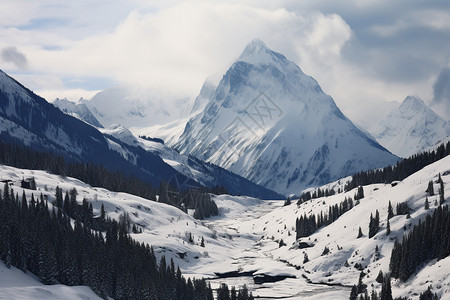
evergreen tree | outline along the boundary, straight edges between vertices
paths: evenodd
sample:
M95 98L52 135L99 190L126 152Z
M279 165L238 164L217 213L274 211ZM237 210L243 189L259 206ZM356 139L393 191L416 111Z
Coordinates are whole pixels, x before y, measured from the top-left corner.
M440 185L439 192L439 204L442 205L445 201L444 190L444 186L443 181L439 173L439 181Z
M364 293L366 291L367 285L364 284L362 280L362 279L365 275L366 274L362 271L361 270L360 274L357 287L357 294Z
M106 215L105 209L103 204L102 202L101 209L100 220L103 221L105 221Z
M424 206L425 210L429 210L429 204L428 197L426 197L425 201L425 205Z
M291 199L289 196L285 201L284 206L287 206L291 204Z
M428 192L430 196L434 196L434 189L433 182L431 179L428 184L428 186L426 192Z
M233 285L231 288L230 295L230 300L237 300L237 294L236 289Z
M387 220L386 233L387 236L390 235L391 231L389 219Z
M376 215L375 219L371 213L369 224L369 233L368 237L371 238L374 236L375 236L379 229L379 214L377 209L376 214Z
M419 299L420 300L438 300L439 298L439 296L431 291L431 286L429 286L426 291L420 294Z
M375 281L379 283L383 283L384 277L383 272L380 270L375 280Z
M386 276L383 281L380 296L380 300L393 300L392 295L391 285L390 276Z
M391 219L394 215L393 208L391 204L391 201L389 201L388 208L388 220Z
M359 227L358 234L357 238L361 238L363 235L361 227Z
M355 285L353 285L351 291L350 295L349 300L357 300L358 295L357 290L357 286Z
M217 300L230 300L230 295L228 287L225 283L222 283L218 289L217 290Z
M304 264L310 261L309 260L307 253L305 251L304 256L303 264Z

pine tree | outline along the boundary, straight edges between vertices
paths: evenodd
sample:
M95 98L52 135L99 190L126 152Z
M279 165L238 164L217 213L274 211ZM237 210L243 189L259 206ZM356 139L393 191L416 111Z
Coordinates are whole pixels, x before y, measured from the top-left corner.
M393 300L392 295L392 291L391 287L390 276L386 276L383 281L382 286L380 297L380 300Z
M379 283L383 283L384 277L383 272L380 270L375 280L375 281Z
M393 208L391 204L391 201L389 201L388 208L388 220L391 219L394 215Z
M357 286L355 285L353 285L351 291L350 295L349 300L357 300L358 295L357 290Z
M304 264L310 261L309 260L307 253L305 251L304 256L303 264Z
M225 283L222 283L218 289L217 290L217 300L230 300L230 295L228 287Z
M358 235L357 238L361 238L363 235L361 227L359 227Z
M426 197L425 202L425 207L424 205L425 210L429 210L429 204L428 197Z
M379 229L379 213L377 209L376 213L376 217L374 219L372 214L371 213L369 224L369 233L368 237L371 238L374 236L375 236Z
M365 275L366 274L362 271L361 270L360 274L357 287L357 294L358 294L362 293L366 291L367 285L364 284L362 280L362 279Z
M434 191L433 182L431 179L428 184L428 188L427 188L426 192L428 192L430 196L434 196Z
M289 196L285 201L284 206L287 206L291 204L291 199Z
M237 294L236 289L233 285L231 288L230 295L230 300L237 300Z
M106 218L106 214L104 206L104 205L102 202L100 216L100 221L101 223L105 222Z
M205 243L204 238L203 236L201 240L201 246L200 244L201 247L205 247Z
M444 186L443 181L439 173L439 181L440 185L439 192L439 204L442 205L445 201L444 190Z
M389 219L387 221L386 232L386 236L390 235L391 231Z

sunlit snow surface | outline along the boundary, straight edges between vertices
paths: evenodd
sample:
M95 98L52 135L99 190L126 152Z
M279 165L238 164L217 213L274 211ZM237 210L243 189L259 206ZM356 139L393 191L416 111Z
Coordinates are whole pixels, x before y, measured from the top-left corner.
M158 257L165 255L168 259L172 258L187 277L208 277L214 288L222 282L232 285L247 284L255 296L268 299L348 299L350 286L357 283L360 271L353 267L355 263L364 264L367 275L363 280L370 292L375 287L379 292L380 286L374 281L379 271L387 272L394 237L400 238L436 207L434 203L437 196L429 197L430 211L424 210L425 192L429 180L436 181L439 173L447 174L450 169L450 156L427 167L393 187L389 184L377 184L364 187L365 195L360 204L343 215L334 223L301 240L313 244L313 248L299 249L295 238L295 219L305 213L314 214L327 211L329 206L343 201L345 197L354 196L355 191L309 201L298 207L294 201L290 206L283 207L283 201L264 201L247 197L218 196L214 198L222 215L200 222L176 208L123 193L117 193L98 188L93 188L75 179L52 175L42 171L32 171L0 166L0 178L13 180L15 192L21 194L20 179L32 176L36 178L38 191L25 190L28 197L42 193L48 196L50 209L57 184L64 190L76 187L80 204L84 197L93 203L94 213L98 215L102 203L110 217L118 218L121 213L128 212L132 222L144 230L142 234L131 234L134 239L152 244ZM393 282L393 297L406 296L415 300L429 285L445 299L449 299L450 289L450 257L439 261L430 261L407 283ZM23 299L49 299L63 289L68 295L91 292L86 288L70 288L67 293L62 286L41 286L33 279L18 271L7 270L3 267L0 271L17 284L18 293L26 293L38 286L35 298L29 298L25 295ZM273 283L254 284L251 276L217 279L215 272L228 272L233 271L254 271L254 274L289 275L297 277ZM395 209L397 203L407 201L412 211L410 220L404 216L395 216L390 221L392 233L386 238L386 219L389 199ZM380 230L374 238L367 239L369 217L377 208L380 213ZM0 279L0 299L9 299L15 285L6 283ZM445 185L445 194L450 196L450 175L441 175ZM347 287L308 284L303 275L315 283L341 284ZM380 259L376 261L374 255L377 244L380 250ZM321 256L325 245L330 249L329 255ZM356 239L359 226L365 235L361 238ZM311 261L303 265L304 251ZM281 238L288 245L280 248L278 242ZM46 289L50 289L49 296L43 297L41 293ZM188 243L189 233L194 237L194 244ZM206 244L204 248L199 245L203 236ZM343 265L347 259L349 266Z
M55 285L44 285L30 273L26 274L14 267L7 269L2 261L0 264L0 299L5 299L9 300L13 299L28 300L40 299L53 300L59 300L63 299L72 300L86 300L101 299L89 287L83 286L71 286L71 287L59 284Z

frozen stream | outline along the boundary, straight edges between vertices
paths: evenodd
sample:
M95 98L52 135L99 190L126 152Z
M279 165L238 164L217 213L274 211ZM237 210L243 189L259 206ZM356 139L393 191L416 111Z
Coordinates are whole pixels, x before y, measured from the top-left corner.
M222 273L236 271L249 274L245 276L219 278L210 280L213 288L217 288L222 282L230 286L241 286L245 284L257 299L348 299L349 289L344 287L310 284L302 277L303 271L290 266L283 262L271 258L270 250L278 247L277 243L269 239L262 239L262 235L254 231L251 225L246 226L242 224L251 224L250 221L260 217L283 204L278 201L266 201L254 206L248 206L243 210L236 210L221 207L220 202L218 203L222 216L205 221L204 224L215 230L217 234L230 240L229 258L216 263L215 270ZM276 282L271 283L255 284L253 278L250 273L255 272L271 275L287 275L296 278L289 278Z

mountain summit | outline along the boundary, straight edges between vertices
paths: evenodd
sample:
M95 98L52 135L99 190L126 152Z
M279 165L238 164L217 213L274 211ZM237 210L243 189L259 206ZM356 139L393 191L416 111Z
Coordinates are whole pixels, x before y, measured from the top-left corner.
M347 118L341 112L332 98L324 93L315 79L303 73L301 69L283 55L271 50L261 40L253 40L227 71L207 103L203 112L191 118L187 123L184 131L175 147L182 152L219 165L282 194L297 193L306 187L319 185L351 174L357 171L385 166L395 162L397 158L360 130Z
M440 140L450 135L450 123L440 117L419 98L412 96L408 96L403 101L401 105L390 111L388 115L372 128L370 131L379 142L395 154L403 157L407 157L433 145Z

